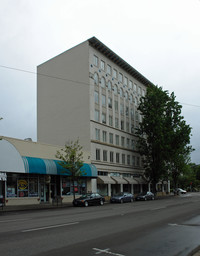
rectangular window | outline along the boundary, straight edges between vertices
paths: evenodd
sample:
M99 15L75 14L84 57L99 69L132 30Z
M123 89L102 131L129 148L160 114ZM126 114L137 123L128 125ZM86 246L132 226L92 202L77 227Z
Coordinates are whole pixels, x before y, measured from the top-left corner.
M100 149L96 149L96 160L100 160Z
M95 138L96 140L100 140L100 129L95 128Z
M134 92L138 93L137 92L137 85L138 84L134 83Z
M119 135L115 135L115 144L118 145L119 145Z
M106 114L104 113L102 113L102 123L106 124Z
M105 108L106 104L106 96L104 95L102 95L102 106L104 106Z
M105 62L101 60L101 69L105 71Z
M134 109L131 109L131 119L134 119Z
M107 65L107 72L110 76L111 74L111 66L109 65Z
M113 144L113 134L111 133L109 133L109 143L112 144Z
M125 121L121 120L121 130L124 130L124 122Z
M127 148L131 147L130 146L130 140L131 139L127 138Z
M126 77L125 76L124 81L125 86L129 85L128 84L128 78Z
M120 114L123 115L124 115L124 104L122 103L120 103Z
M99 122L99 110L95 110L95 121Z
M119 80L122 84L123 78L123 76L120 72L119 74Z
M105 150L103 150L103 161L107 161L107 151Z
M122 154L122 164L125 164L125 154Z
M108 97L108 107L112 109L112 98L110 97Z
M110 152L110 162L114 162L114 153L112 152Z
M120 154L118 153L116 153L116 163L119 163L120 161Z
M130 165L130 155L127 155L127 164Z
M118 101L115 100L115 111L118 112Z
M106 131L102 131L103 142L107 142L107 132Z
M140 166L140 157L137 157L137 166Z
M117 118L115 118L115 128L119 128L119 119Z
M113 69L113 77L116 78L117 78L117 70L115 69Z
M132 89L133 89L133 82L131 81L129 81L129 88Z
M109 125L112 126L113 126L113 118L110 114L109 116Z
M126 122L126 132L129 132L129 122Z
M94 99L96 104L99 104L99 93L96 91L94 91Z
M125 138L123 137L121 137L121 146L124 147L125 143Z
M126 116L129 116L129 108L130 107L126 106Z
M132 156L132 166L135 166L135 156Z
M135 150L135 145L134 140L131 140L131 146L132 150Z
M94 59L93 59L95 67L96 66L98 66L98 57L94 55Z

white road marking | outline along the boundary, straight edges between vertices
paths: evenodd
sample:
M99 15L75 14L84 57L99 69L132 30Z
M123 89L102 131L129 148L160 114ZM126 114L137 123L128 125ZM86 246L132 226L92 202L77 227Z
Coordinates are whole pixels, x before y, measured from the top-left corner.
M27 220L31 220L29 219L11 219L7 220L4 220L0 221L0 223L14 222Z
M172 226L180 226L178 224L174 223L170 223L167 225Z
M111 252L109 248L105 249L94 248L92 249L96 251L95 255L96 254L97 255L98 254L102 254L100 253L107 254L108 254L116 256L126 256L121 254Z
M20 231L22 232L30 232L35 231L48 229L61 227L66 226L74 225L79 223L80 222L76 222L72 223L68 223L56 225L43 227L31 229L25 230Z

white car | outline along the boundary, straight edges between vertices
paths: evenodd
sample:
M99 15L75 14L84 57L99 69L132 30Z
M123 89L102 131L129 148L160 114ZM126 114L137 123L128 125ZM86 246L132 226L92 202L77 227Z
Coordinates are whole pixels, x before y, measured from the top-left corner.
M176 191L177 194L186 194L187 192L187 191L180 188L177 188Z

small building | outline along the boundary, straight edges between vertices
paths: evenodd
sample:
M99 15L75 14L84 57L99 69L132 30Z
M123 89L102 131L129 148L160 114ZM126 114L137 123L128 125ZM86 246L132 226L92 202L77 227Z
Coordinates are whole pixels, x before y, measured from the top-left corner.
M68 173L65 173L59 163L60 160L55 157L56 152L62 147L35 142L28 140L22 140L4 137L0 140L0 193L5 199L6 205L35 204L50 202L55 196L59 196L63 198L63 202L72 202L73 186ZM81 194L90 191L96 191L97 168L91 164L89 155L86 151L83 155L84 164L82 168L83 172L83 176L80 178L80 182L76 182L74 188L77 194Z

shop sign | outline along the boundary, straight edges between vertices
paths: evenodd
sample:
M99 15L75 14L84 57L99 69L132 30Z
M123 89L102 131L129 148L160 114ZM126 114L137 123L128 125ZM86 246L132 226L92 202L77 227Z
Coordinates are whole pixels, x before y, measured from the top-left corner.
M28 189L28 182L25 180L18 180L18 190L22 190L23 191Z
M4 172L0 172L0 181L6 181L7 179L7 174Z

